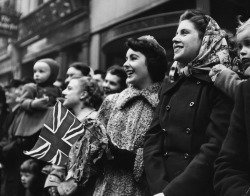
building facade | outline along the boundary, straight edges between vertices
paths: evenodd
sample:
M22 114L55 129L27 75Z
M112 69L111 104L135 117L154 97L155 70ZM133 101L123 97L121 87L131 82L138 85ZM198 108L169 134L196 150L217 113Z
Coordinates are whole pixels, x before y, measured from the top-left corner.
M247 6L249 2L245 0L154 0L73 0L2 0L16 9L16 11L22 14L19 21L19 32L16 38L0 37L0 83L4 83L12 77L17 78L32 77L33 67L34 63L39 59L44 58L54 58L60 65L60 69L59 78L64 79L66 71L70 63L77 61L88 63L94 69L100 69L105 70L110 66L115 64L122 65L124 62L126 50L124 43L128 37L136 37L149 34L155 37L166 50L169 61L171 62L173 57L172 42L178 23L179 16L184 10L197 8L202 9L216 19L223 28L234 31L237 24L236 17L239 14L247 15Z

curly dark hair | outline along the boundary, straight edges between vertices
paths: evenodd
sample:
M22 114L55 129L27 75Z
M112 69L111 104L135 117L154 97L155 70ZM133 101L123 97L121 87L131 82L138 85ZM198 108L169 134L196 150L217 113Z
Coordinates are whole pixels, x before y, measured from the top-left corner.
M130 48L135 51L140 52L146 57L146 65L150 76L153 82L160 82L164 79L167 67L167 63L166 52L164 48L151 36L147 35L148 36L144 36L137 38L128 38L126 44L127 47Z
M92 107L98 110L103 101L101 89L100 88L96 81L90 77L84 76L83 77L73 78L71 79L77 79L82 90L87 92L88 94L87 98L83 100L85 101L84 102L85 106Z

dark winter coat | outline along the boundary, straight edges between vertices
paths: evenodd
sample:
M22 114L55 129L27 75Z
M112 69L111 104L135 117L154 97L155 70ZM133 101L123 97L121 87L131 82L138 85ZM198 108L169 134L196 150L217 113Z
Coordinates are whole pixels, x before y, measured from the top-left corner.
M155 116L150 128L146 134L144 148L144 162L147 178L151 191L152 195L162 192L167 196L195 196L214 195L213 186L213 165L227 132L231 110L233 103L223 94L218 90L212 84L200 79L192 77L183 77L173 83L166 81L163 84L160 93L160 102L156 110Z
M242 82L237 88L236 96L235 105L234 109L232 113L228 134L222 146L219 156L215 162L215 175L214 184L217 195L234 196L238 195L245 196L250 195L250 79L246 82Z

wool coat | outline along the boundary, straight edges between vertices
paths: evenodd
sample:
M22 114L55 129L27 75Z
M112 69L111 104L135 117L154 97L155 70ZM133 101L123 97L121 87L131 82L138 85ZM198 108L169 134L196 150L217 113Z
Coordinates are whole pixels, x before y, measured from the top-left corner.
M165 81L162 86L160 93L160 101L150 128L146 134L144 148L144 164L148 182L152 195L163 192L167 196L197 196L214 195L213 186L213 163L217 156L227 132L231 110L233 104L228 97L218 90L212 84L201 78L192 76L188 77L180 77L176 82L172 83Z
M103 173L99 175L93 196L132 196L130 195L136 196L147 195L148 191L147 185L145 184L146 180L143 174L143 160L142 153L145 134L149 127L152 120L155 109L158 103L158 91L160 87L160 83L156 83L151 86L143 90L139 90L131 86L120 93L108 96L104 101L99 111L98 119L103 123L107 130L107 134L109 135L111 145L110 146L113 159L104 161L104 169Z
M234 109L232 113L228 134L222 146L219 156L215 162L215 173L214 184L217 195L221 195L232 196L239 195L246 196L250 195L250 80L245 81L247 82L243 82L237 87L235 105Z

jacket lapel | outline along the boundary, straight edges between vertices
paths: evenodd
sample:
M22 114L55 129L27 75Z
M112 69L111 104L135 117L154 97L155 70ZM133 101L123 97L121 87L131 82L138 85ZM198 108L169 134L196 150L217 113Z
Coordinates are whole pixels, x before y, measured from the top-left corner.
M161 89L162 87L161 91L161 94L164 94L168 92L176 86L182 82L184 77L180 77L179 79L174 82L169 82L171 81L167 80L163 83Z

